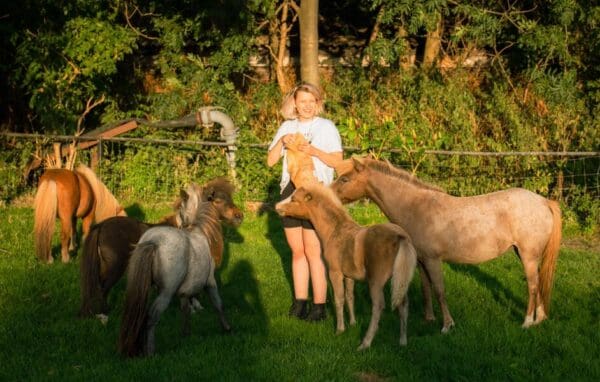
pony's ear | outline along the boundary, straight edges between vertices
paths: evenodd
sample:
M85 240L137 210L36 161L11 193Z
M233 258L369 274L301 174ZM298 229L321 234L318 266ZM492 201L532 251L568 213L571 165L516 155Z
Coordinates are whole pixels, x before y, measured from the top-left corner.
M214 188L206 188L204 191L204 192L206 196L206 200L209 201L213 201L215 198L215 194L216 192Z
M352 157L353 164L356 171L360 172L360 171L364 170L365 166L364 162L364 158L356 157Z
M184 202L188 200L189 196L189 195L185 190L181 189L180 192L180 197L183 202L184 200Z

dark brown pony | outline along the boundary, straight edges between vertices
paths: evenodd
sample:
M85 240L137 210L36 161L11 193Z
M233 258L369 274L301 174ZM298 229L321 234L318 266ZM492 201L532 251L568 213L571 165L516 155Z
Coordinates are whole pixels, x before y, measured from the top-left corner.
M549 306L555 268L561 240L561 214L559 204L525 189L517 188L469 197L457 197L449 195L438 188L424 183L409 173L388 163L366 158L352 158L337 168L339 176L331 187L344 202L350 202L366 196L376 203L390 221L405 227L412 239L418 253L425 306L425 319L434 320L431 297L431 285L434 290L442 311L444 322L442 332L447 332L454 324L446 303L442 271L442 261L475 264L490 260L513 248L522 262L527 280L529 301L523 327L527 328L546 319Z
M36 255L39 259L48 263L53 263L53 258L51 252L51 241L54 230L55 220L58 216L61 222L61 257L63 262L69 262L69 251L76 250L76 227L77 217L82 219L82 229L84 237L87 235L93 222L99 222L109 217L126 215L124 211L115 198L90 168L81 165L74 171L63 169L50 169L45 172L40 179L34 203L34 235Z
M107 319L108 307L107 298L111 289L121 278L125 272L132 250L144 232L155 226L169 226L180 228L185 217L175 213L164 218L157 224L145 223L129 217L113 217L93 226L84 243L82 258L80 264L80 284L81 298L80 317L88 317L95 313L103 321ZM202 187L193 183L188 188L188 192L194 193L194 197L206 202L210 200L214 203L225 203L232 206L230 184L225 178L216 178ZM213 253L217 267L221 261L222 244L215 243ZM181 203L181 198L174 203L174 209L179 210ZM241 211L236 208L233 213L241 216ZM194 307L199 307L199 303L194 300ZM193 207L197 208L198 204Z
M280 215L309 219L313 224L323 246L323 255L327 263L329 276L334 292L338 333L345 330L343 312L345 299L349 312L351 325L355 323L353 288L353 280L366 280L369 286L372 303L372 315L368 330L362 341L359 351L369 347L378 328L378 323L385 304L385 299L383 290L386 283L391 278L392 309L398 308L400 319L400 345L407 345L408 300L406 293L413 276L416 265L416 252L407 233L401 227L390 223L373 225L364 227L357 224L350 216L332 190L318 183L299 188L288 198L275 206Z

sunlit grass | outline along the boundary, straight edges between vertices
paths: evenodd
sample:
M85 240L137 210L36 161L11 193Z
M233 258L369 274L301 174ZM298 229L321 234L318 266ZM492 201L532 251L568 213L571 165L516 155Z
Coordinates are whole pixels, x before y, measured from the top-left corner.
M335 335L331 292L328 319L322 323L312 324L289 318L287 312L291 300L290 255L277 217L270 213L259 215L247 211L245 221L238 230L228 229L225 259L217 275L227 315L234 329L232 334L223 334L208 299L201 298L205 309L192 318L192 336L181 338L181 318L176 300L164 314L157 328L157 355L147 359L123 360L116 351L125 282L118 283L109 300L113 310L107 326L94 319L76 319L79 303L79 257L66 265L56 262L50 266L41 264L34 258L31 208L0 208L0 380L239 380L306 381L331 380L600 380L600 283L596 275L600 266L600 253L563 247L559 258L550 319L539 326L526 330L521 329L526 303L526 285L521 264L513 253L479 266L444 265L447 298L457 326L449 335L441 335L440 311L436 307L437 323L424 322L418 274L410 288L409 344L404 349L398 346L399 332L397 316L387 307L371 349L363 352L356 351L370 319L370 305L366 286L358 283L356 292L358 325L341 335ZM352 215L362 224L383 221L381 214L371 206L351 206ZM168 206L150 209L140 208L146 220L155 221L168 212ZM55 239L54 250L58 253L58 243Z

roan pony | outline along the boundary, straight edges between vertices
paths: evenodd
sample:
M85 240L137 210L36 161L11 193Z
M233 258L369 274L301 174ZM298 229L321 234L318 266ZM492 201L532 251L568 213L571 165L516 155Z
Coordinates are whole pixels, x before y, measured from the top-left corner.
M241 223L243 216L238 208L230 201L233 188L230 183L223 183L223 187L208 198L209 202L202 202L201 198L189 189L181 193L182 202L180 206L183 229L165 226L152 227L143 234L131 256L127 270L127 286L124 311L120 330L119 351L122 355L129 357L155 354L155 328L163 311L167 308L174 294L178 294L183 315L183 335L190 335L190 315L194 298L204 289L208 292L211 301L218 313L223 330L230 331L230 326L225 317L214 274L215 262L213 252L221 255L223 250L223 240L220 219L237 226ZM150 307L147 303L149 289L153 283L158 289L158 295Z
M332 190L314 181L315 183L298 189L288 198L276 205L277 212L283 216L291 216L311 220L323 246L323 255L327 263L329 276L334 292L338 333L345 331L343 311L345 298L349 313L351 325L355 324L353 288L355 280L364 280L368 282L372 304L372 317L367 331L358 350L369 348L377 330L381 314L385 305L384 286L391 277L391 301L392 309L398 308L400 319L400 345L407 345L408 297L406 293L413 276L417 261L416 252L407 233L400 227L392 223L379 224L363 227L357 224L350 216Z
M93 222L99 222L109 217L116 216L126 216L125 212L111 193L90 168L80 164L75 171L64 169L50 169L44 172L40 179L34 202L34 238L36 255L41 260L51 264L54 260L51 253L51 241L54 230L56 216L61 220L61 253L62 263L70 262L69 251L74 251L77 245L76 236L77 218L82 218L82 225L83 237L87 236Z
M528 285L529 301L523 327L527 328L546 319L549 306L552 286L561 237L561 216L559 204L522 188L516 188L470 197L457 197L449 195L437 188L424 183L412 175L387 163L368 158L351 158L338 167L339 176L331 187L344 203L367 197L374 201L390 221L406 228L417 250L422 281L426 320L434 320L431 297L432 284L443 314L443 334L455 325L446 303L441 262L446 261L460 263L477 264L497 257L513 247L523 264Z

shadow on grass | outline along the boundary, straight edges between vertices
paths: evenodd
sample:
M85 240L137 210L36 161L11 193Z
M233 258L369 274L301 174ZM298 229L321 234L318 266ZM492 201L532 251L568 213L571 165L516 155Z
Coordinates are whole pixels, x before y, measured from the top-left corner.
M282 270L289 285L289 289L294 291L291 266L291 251L287 243L280 217L274 210L274 206L279 200L279 182L274 180L268 185L268 191L266 199L262 202L262 206L258 212L259 216L267 214L267 230L265 236L269 241L279 257L281 258ZM293 294L290 298L291 302L293 298Z
M494 276L481 270L477 265L458 264L448 263L448 267L457 273L469 276L475 280L483 287L490 291L494 300L502 304L510 301L509 305L511 306L510 313L513 318L518 321L518 320L523 318L524 311L520 311L518 307L526 307L526 302L522 298L518 298L515 294Z

